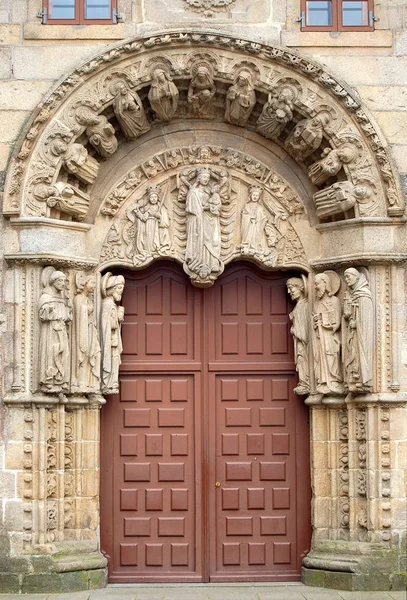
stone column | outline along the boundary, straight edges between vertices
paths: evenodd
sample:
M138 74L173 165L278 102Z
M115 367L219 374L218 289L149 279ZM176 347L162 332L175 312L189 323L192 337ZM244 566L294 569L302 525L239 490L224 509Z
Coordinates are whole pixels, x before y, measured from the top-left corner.
M5 336L4 400L0 407L0 421L2 425L4 444L4 464L0 473L1 513L4 517L1 530L7 533L0 535L0 588L3 593L65 592L103 587L106 583L106 558L100 553L99 536L99 427L100 407L104 399L96 394L45 393L41 391L38 366L40 331L38 312L43 265L27 264L14 265L7 279L9 286L6 290L7 308L13 325ZM73 280L74 272L66 265L62 267L68 279Z
M405 369L401 367L401 352L403 340L404 306L404 270L393 265L378 265L369 270L375 317L374 327L375 341L373 361L373 387L371 392L352 393L337 397L311 395L306 401L310 405L311 421L311 454L313 498L313 539L312 550L303 562L303 580L306 584L344 589L365 590L405 590L406 532L407 505L405 483L405 472L407 461L407 394L398 390L406 388Z

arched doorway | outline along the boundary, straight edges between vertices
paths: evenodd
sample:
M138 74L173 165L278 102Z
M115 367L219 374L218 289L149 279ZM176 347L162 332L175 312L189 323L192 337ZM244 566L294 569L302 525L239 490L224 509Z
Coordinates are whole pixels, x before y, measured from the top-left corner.
M111 582L149 581L227 581L296 580L300 578L301 560L310 547L310 507L309 440L307 407L294 395L295 369L289 323L285 273L265 273L247 262L233 263L211 289L194 288L185 274L173 263L158 263L146 270L127 274L124 299L126 317L123 327L123 360L120 376L120 395L112 397L102 412L101 437L101 518L102 547L109 557L109 578Z
M72 581L66 565L75 570L75 587L104 585L106 559L99 551L99 410L107 420L118 402L109 396L116 390L117 374L98 366L98 336L104 353L118 364L118 350L100 335L104 326L101 306L107 299L115 315L121 314L100 273L115 269L143 269L162 257L179 263L197 286L212 286L233 261L249 258L267 270L298 270L309 274L301 284L306 307L300 323L307 333L303 357L308 358L311 459L313 545L303 562L304 581L356 590L377 584L371 573L382 572L384 585L392 588L401 566L399 535L392 533L405 504L405 491L392 471L396 463L390 449L406 399L401 350L405 251L404 198L383 137L356 94L317 63L290 50L220 34L165 32L117 44L74 71L39 105L15 149L7 175L3 205L6 223L8 328L4 336L6 350L4 400L11 420L8 463L18 482L17 497L25 518L14 519L9 534L12 558L24 556L19 582L37 579L38 553L46 557L40 568L62 585ZM190 578L231 577L298 578L300 550L293 550L294 564L278 562L277 570L266 572L271 552L260 547L265 542L230 533L212 535L223 480L215 469L219 436L246 424L227 426L215 409L216 382L223 378L278 376L272 369L256 370L259 354L240 368L240 355L221 371L210 345L217 327L205 319L200 368L183 364L185 375L213 383L211 388L200 387L201 405L207 407L196 430L202 450L196 463L201 493L193 500L204 516L198 523L200 556L193 565L171 564L171 542L178 560L186 562L182 536L167 544L167 565ZM369 307L365 314L370 378L365 378L342 360L343 341L355 344L349 317L349 299L362 297L344 274L351 266ZM50 294L61 309L58 325L64 358L62 366L57 345L41 343L41 332L50 327L38 307ZM216 88L210 114L193 110L188 101L200 63L206 70L210 89ZM173 115L164 115L153 99L158 78L164 74L173 104ZM237 479L239 509L230 509L230 519L251 519L238 511L247 510L249 480ZM260 412L259 399L238 398L232 418ZM205 309L222 301L222 293L198 290L191 292ZM135 121L121 111L119 99L122 93L141 111ZM83 309L82 336L76 336L69 320ZM314 315L330 330L322 343L317 338ZM160 541L150 541L151 561L161 561ZM329 382L333 363L336 386L323 386L319 358ZM52 370L42 379L39 365L50 353ZM286 105L284 124L274 117L279 101ZM110 430L103 429L103 446L111 455ZM72 374L78 366L91 377L78 382ZM219 460L237 463L241 454L219 455ZM295 543L264 536L284 554L281 544ZM244 320L228 332L241 335L248 323ZM249 115L235 98L251 98ZM259 524L267 508L251 508ZM316 299L315 279L319 274L324 288ZM230 527L248 527L248 521L230 521ZM102 521L114 531L112 512ZM117 488L112 485L102 492L102 501ZM250 344L257 344L256 328L250 330ZM257 422L261 433L275 426ZM152 374L172 372L162 364ZM150 403L158 420L158 399ZM246 456L240 461L252 464L246 441ZM66 283L58 292L51 280ZM122 565L133 574L138 564ZM308 480L294 491L302 495ZM262 290L269 275L260 274ZM363 348L353 346L359 359ZM253 217L255 227L245 227ZM151 563L151 572L162 567ZM140 271L145 278L154 271Z

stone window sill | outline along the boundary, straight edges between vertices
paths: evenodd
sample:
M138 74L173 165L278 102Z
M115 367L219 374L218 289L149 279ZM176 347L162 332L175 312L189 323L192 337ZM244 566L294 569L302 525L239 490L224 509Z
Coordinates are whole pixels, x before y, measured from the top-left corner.
M391 30L378 30L370 32L304 32L298 30L294 31L282 31L282 45L290 47L391 47L393 42Z
M87 25L44 25L40 23L29 23L24 25L24 40L118 40L127 38L135 35L135 23L123 23L107 25L99 25L95 24Z

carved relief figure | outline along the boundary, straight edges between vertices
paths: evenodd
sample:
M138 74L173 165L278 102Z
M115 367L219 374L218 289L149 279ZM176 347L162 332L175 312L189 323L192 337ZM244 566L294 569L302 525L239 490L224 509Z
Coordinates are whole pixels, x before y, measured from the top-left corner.
M141 100L136 92L129 89L124 82L121 81L115 85L115 96L113 102L113 108L122 130L127 139L135 139L150 129L150 127Z
M198 66L193 69L193 76L190 83L188 91L188 101L194 114L200 117L208 117L211 112L211 101L216 92L216 88L211 71L205 64L198 64Z
M173 117L178 107L179 93L169 74L161 68L158 68L154 70L152 77L152 81L148 96L152 109L160 120L167 121Z
M74 299L73 314L72 339L72 391L76 391L84 393L97 393L100 389L100 375L101 353L94 306L93 296L96 285L96 279L94 275L85 277L83 273L77 273L75 281L76 285L77 293Z
M347 290L345 295L343 315L344 319L344 347L343 351L344 357L344 376L346 384L351 392L371 391L373 383L373 359L374 337L374 321L372 297L368 282L365 274L354 268L348 268L343 275L347 284Z
M340 355L341 351L341 340L340 336L341 320L341 307L340 302L336 295L340 287L340 278L334 271L327 271L316 275L314 283L316 296L312 318L314 333L314 356L316 387L318 393L326 395L338 395L344 392Z
M59 140L55 140L51 147L53 154L57 156L63 155L63 167L69 172L85 183L92 184L96 179L99 169L99 164L96 159L90 156L86 148L82 145L77 143L68 144L60 139Z
M319 186L326 182L328 179L337 175L343 166L345 164L349 164L354 158L356 154L356 149L350 145L344 145L338 148L332 149L327 148L323 151L321 160L314 163L309 167L308 173L311 180L314 184Z
M241 242L239 249L243 255L251 255L256 257L260 260L264 260L271 261L275 265L277 258L277 247L278 235L276 229L271 221L270 216L260 201L262 194L261 187L251 186L249 190L249 199L242 211L241 218Z
M291 331L294 341L294 350L296 365L296 369L298 373L299 382L297 386L294 390L298 395L306 395L310 393L309 353L309 339L310 335L309 326L310 317L309 306L307 295L306 278L301 279L299 278L291 278L287 280L287 288L292 300L296 301L296 306L289 316L291 323Z
M243 70L239 74L233 85L228 90L226 100L225 120L232 124L242 126L246 125L256 102L256 97L251 75L249 71Z
M48 207L52 208L72 216L78 221L83 221L87 215L89 207L89 196L80 190L67 183L61 182L57 182L50 186L43 184L38 185L35 189L35 195L36 199L46 203Z
M204 281L210 279L212 274L219 274L222 269L220 258L221 244L220 224L221 200L219 192L221 187L214 187L210 186L211 172L208 168L201 167L198 171L195 181L191 186L188 182L189 189L186 195L187 243L185 257L185 262L188 270Z
M377 205L374 196L374 191L370 185L354 185L347 181L335 183L331 186L314 194L314 200L316 207L317 217L322 218L343 213L358 205L359 211L361 216L373 214Z
M65 295L66 281L66 275L52 267L45 267L41 278L43 290L39 300L40 339L39 348L39 380L40 388L43 392L54 393L62 393L68 391L70 375L70 357L68 333L68 325L72 319L72 310Z
M104 115L98 115L89 108L85 106L82 106L76 110L76 118L79 124L86 127L86 134L88 137L90 143L103 158L108 158L116 152L118 146L118 142L115 136L115 130Z
M122 344L121 335L121 324L124 318L124 307L116 305L120 302L124 288L125 281L123 275L114 276L110 273L106 273L102 278L101 289L102 294L101 323L102 368L102 394L114 394L119 392L119 367L121 363Z
M147 193L135 207L132 211L137 218L134 262L142 262L151 256L165 255L170 248L170 244L169 227L170 223L169 212L164 202L160 197L159 189L155 186L149 186Z
M277 138L282 132L287 124L293 117L293 113L294 103L293 105L294 94L292 89L286 86L282 87L270 93L269 94L267 103L263 107L262 112L257 122L256 127L257 131L267 138Z
M330 115L323 111L318 114L314 117L301 120L296 126L286 139L285 146L289 153L298 161L302 161L309 156L319 148L322 142L324 131L330 120Z

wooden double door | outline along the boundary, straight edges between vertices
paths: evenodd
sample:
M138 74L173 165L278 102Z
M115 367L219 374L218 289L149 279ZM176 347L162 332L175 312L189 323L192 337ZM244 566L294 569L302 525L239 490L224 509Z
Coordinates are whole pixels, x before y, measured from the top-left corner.
M102 411L101 442L101 530L102 548L109 557L109 578L110 582L183 581L248 581L297 580L300 576L301 560L310 543L309 439L306 408L293 392L296 381L284 274L263 272L245 262L232 265L211 290L194 288L178 266L170 263L159 263L147 270L128 274L123 301L126 315L122 330L124 347L120 378L120 395L110 397Z

